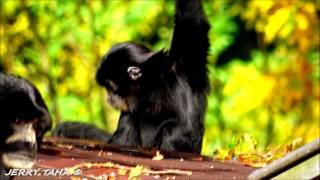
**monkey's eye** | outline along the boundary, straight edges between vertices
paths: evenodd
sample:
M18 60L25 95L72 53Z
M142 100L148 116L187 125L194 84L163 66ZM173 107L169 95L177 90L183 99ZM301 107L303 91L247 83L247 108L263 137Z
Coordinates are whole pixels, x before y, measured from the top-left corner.
M116 91L118 90L118 86L112 81L110 80L106 80L105 83L106 88L115 92Z
M131 67L128 67L127 71L129 76L132 80L136 80L142 76L141 69L139 67L133 66L129 66Z
M15 121L15 124L20 125L24 124L25 122L22 120L17 118Z

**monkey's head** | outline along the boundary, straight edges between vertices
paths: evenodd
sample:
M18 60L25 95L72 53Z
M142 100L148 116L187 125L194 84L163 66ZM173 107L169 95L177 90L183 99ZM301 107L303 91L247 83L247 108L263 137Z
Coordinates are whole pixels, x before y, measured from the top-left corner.
M1 120L0 135L0 164L7 168L31 168L34 164L36 160L37 149L38 147L37 141L39 137L42 138L43 132L47 127L42 128L41 122L43 118L47 118L50 127L51 125L51 120L46 108L42 107L39 103L37 97L38 95L35 88L28 82L26 80L9 75L4 75L0 73L0 116Z
M111 105L125 112L132 110L137 97L142 97L146 93L152 91L155 87L160 85L163 78L171 69L173 61L169 60L165 53L161 52L153 52L141 45L133 43L121 43L113 46L103 58L97 71L96 78L98 84L105 87L108 93L108 100Z

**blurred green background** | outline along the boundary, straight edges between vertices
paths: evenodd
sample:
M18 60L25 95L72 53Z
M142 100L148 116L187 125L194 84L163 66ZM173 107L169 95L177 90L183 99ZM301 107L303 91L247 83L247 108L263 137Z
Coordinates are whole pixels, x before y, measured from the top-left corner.
M210 32L211 47L209 53L209 73L212 90L209 96L205 125L206 129L202 154L210 154L219 147L224 147L234 139L244 134L251 134L262 148L284 144L300 137L305 144L319 137L320 96L319 19L320 14L319 1L265 0L246 0L240 1L224 0L204 1L204 7L212 28ZM38 87L46 101L55 124L64 121L76 121L94 124L110 133L115 130L119 114L106 103L106 91L97 85L94 78L97 66L104 53L116 42L133 41L145 44L155 50L169 49L173 26L174 2L162 0L133 0L129 1L111 0L28 0L24 1L14 0L1 0L0 53L0 66L6 72L22 76L30 80Z

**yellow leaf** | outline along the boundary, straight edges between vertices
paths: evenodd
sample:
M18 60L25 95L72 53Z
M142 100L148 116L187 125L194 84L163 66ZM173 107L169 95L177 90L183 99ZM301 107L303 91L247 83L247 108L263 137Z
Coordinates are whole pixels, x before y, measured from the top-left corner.
M290 7L288 7L280 9L268 18L268 22L265 28L265 41L268 43L270 43L276 36L283 26L288 20L290 16L291 12L291 11Z
M294 28L294 27L293 23L287 23L289 24L285 24L283 28L279 31L278 36L278 37L283 38L283 39L288 37L292 32Z
M151 159L154 160L160 160L164 159L164 156L158 151L156 151L156 155Z
M302 15L304 14L299 13L296 18L298 28L302 30L306 30L308 28L309 24L307 19L306 16Z
M7 44L2 41L0 41L0 56L4 56L7 52ZM1 36L0 38L2 38Z
M222 107L222 112L226 115L239 116L248 112L256 108L266 102L272 93L276 83L275 79L273 77L264 75L259 72L255 67L242 65L235 67L232 71L231 78L225 86L223 90L223 94L228 97L228 101L223 102ZM250 76L247 75L250 74Z
M258 0L254 0L253 2L252 0L252 5L253 7L258 9L261 12L259 13L265 14L271 9L274 4L274 1L272 0L263 0L265 1Z
M311 2L304 2L304 5L302 6L303 10L311 14L316 13L316 2L315 4Z
M16 22L10 27L12 28L10 28L12 33L17 33L23 31L27 29L29 25L29 20L27 15L24 11L23 13L20 13L17 18Z
M231 150L219 148L220 149L217 149L214 153L214 155L215 159L222 160L231 160L233 156L233 154Z
M137 166L131 169L129 176L129 180L136 180L141 178L139 177L143 174L144 168L145 167L141 165L137 165Z
M255 167L263 167L267 165L268 164L265 158L261 156L254 154L242 154L238 156L238 160L243 163L250 166Z
M126 175L127 171L126 169L119 169L118 172L118 174L123 176Z
M255 152L256 150L257 141L250 135L248 134L244 134L238 141L236 146L235 149L235 153L236 155L240 154L244 154L251 153Z

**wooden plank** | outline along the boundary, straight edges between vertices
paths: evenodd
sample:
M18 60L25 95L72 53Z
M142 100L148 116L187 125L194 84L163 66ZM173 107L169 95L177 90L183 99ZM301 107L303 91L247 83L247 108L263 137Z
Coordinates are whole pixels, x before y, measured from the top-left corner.
M318 154L305 161L283 173L271 179L277 180L290 179L292 179L293 176L296 179L315 179L320 177L320 154Z
M246 179L249 174L255 170L255 168L231 161L216 161L209 157L185 153L173 152L159 152L165 157L160 160L155 160L151 159L156 155L156 150L139 150L126 147L110 145L109 144L78 141L67 139L47 139L41 148L35 168L48 169L59 169L63 168L74 169L81 169L81 176L67 176L61 177L62 179L79 178L89 178L96 177L105 178L126 179L130 176L130 172L139 164L144 168L140 179L204 179L212 180L219 179ZM54 179L57 177L51 176L38 176L31 179ZM15 179L29 179L32 177L15 177ZM120 173L122 169L126 170Z
M275 177L284 172L315 156L320 153L320 139L318 139L314 141L301 147L296 150L289 153L284 157L277 160L273 162L267 166L263 168L259 169L255 171L249 175L249 179L255 179L253 180L262 179L269 179ZM318 175L319 177L319 173L318 171Z

